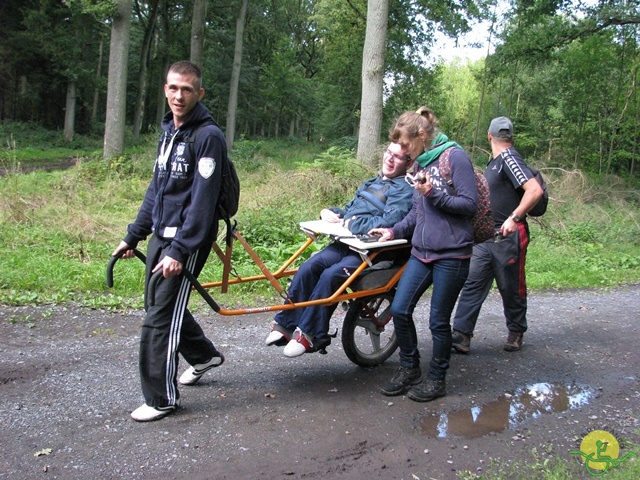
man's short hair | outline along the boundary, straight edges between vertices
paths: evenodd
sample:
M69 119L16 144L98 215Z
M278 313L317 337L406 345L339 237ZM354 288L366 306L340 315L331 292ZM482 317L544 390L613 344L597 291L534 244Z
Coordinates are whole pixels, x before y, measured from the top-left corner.
M488 132L493 136L499 138L511 139L513 136L513 125L509 118L502 116L493 119L490 124Z
M200 68L195 64L187 60L183 60L176 62L169 67L169 72L174 72L181 75L191 75L195 76L198 82L202 85L202 72Z

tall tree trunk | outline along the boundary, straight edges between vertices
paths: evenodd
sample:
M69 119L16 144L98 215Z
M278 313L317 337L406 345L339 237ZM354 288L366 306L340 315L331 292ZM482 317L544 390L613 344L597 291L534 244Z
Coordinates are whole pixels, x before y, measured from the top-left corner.
M634 116L637 120L633 122L633 129L632 154L629 162L629 173L632 177L634 175L638 143L638 127L640 120L638 117L638 96L637 91L634 94Z
M368 0L366 33L363 53L361 111L358 141L357 158L366 164L375 167L379 161L377 151L380 140L383 108L383 85L385 66L385 53L387 33L388 0Z
M164 91L164 85L166 82L166 77L170 64L170 57L168 52L168 48L170 31L170 24L168 8L168 2L165 0L161 0L161 5L160 9L162 18L162 27L159 31L159 51L162 62L157 83L158 87L157 94L157 99L155 121L155 126L160 124L167 109L167 104Z
M74 135L77 89L77 83L75 80L69 79L68 84L66 99L65 117L63 134L66 141L70 141L73 140Z
M238 92L243 49L243 41L244 31L248 6L248 0L243 0L240 13L236 23L236 32L234 58L230 84L230 90L226 121L226 132L225 132L227 147L230 151L233 148L235 137Z
M103 155L104 159L109 159L119 155L124 151L124 135L126 119L126 87L128 60L128 52L130 37L131 14L132 0L118 0L117 12L114 16L111 31L106 112L105 130Z
M134 117L133 134L134 139L139 139L144 117L145 106L147 95L147 74L149 61L150 57L151 43L155 29L158 10L159 1L156 0L150 4L150 10L140 55L140 65L138 81L138 94L136 101Z
M609 174L611 170L617 137L623 121L631 99L636 90L636 82L639 66L637 56L636 62L632 71L631 79L631 83L628 94L626 95L625 104L618 118L612 126L611 137L608 155L606 174Z
M202 68L203 64L203 57L206 19L207 0L195 0L194 3L193 10L191 34L190 61Z
M91 113L91 122L95 123L97 119L98 105L100 94L100 78L102 74L102 68L103 46L104 42L101 36L99 44L98 58L96 72L96 86L94 92L92 108Z
M492 22L489 31L489 37L487 43L487 52L484 61L482 76L482 86L480 99L478 109L478 113L476 119L476 123L474 131L472 149L471 148L472 158L475 158L476 147L478 140L481 117L483 109L484 102L488 80L488 66L487 64L490 53L493 32L496 19L496 12L497 6L496 4L492 17Z
M604 148L603 143L604 143L603 139L604 135L602 121L602 115L600 112L598 115L598 126L599 134L598 138L599 148L599 169L598 174L602 174L603 170Z

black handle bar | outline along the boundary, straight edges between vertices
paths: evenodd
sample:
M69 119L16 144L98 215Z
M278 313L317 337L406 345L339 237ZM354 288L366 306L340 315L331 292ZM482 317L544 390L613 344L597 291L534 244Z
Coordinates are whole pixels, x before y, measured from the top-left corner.
M219 306L191 272L184 268L183 268L181 273L191 284L208 304L216 313L220 311L220 306ZM155 302L155 293L158 282L163 278L162 270L157 270L151 277L148 284L146 300L149 306L153 306Z
M115 255L111 257L108 263L106 273L106 281L107 287L112 288L114 284L113 281L113 270L114 266L118 259L119 259L125 254L127 250L122 250ZM135 256L140 259L144 263L146 263L146 256L137 249L133 249Z
M183 267L182 273L208 304L215 312L219 312L220 308L219 306L202 286L194 275ZM163 278L162 271L158 270L151 276L147 290L146 301L149 305L153 306L155 302L155 295L156 287L161 278ZM113 269L115 264L127 250L123 250L110 258L107 268L106 277L107 287L113 288ZM135 256L140 259L143 263L146 263L146 256L137 249L133 249Z

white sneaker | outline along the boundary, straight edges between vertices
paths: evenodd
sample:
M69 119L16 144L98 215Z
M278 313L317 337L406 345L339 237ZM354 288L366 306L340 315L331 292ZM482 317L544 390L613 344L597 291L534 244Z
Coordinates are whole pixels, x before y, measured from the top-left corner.
M295 329L293 337L285 347L283 351L284 355L288 357L296 357L308 352L312 351L313 345L309 339L309 337L305 334L298 328Z
M217 352L219 353L207 362L202 364L197 364L188 368L179 378L179 383L183 385L195 385L203 375L205 373L212 368L217 367L223 364L225 359L223 353Z
M179 405L179 399L175 405L164 407L151 407L146 404L144 404L132 412L131 415L132 419L139 422L146 422L158 420L164 417L172 412L176 410Z
M293 336L293 332L287 329L281 325L274 321L271 325L271 330L268 336L265 341L266 345L269 346L274 345L278 346L282 346L286 345Z

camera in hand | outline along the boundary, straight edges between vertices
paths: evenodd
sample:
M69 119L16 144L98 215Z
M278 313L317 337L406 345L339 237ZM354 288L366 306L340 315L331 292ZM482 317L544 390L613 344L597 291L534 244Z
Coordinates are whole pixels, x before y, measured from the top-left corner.
M421 184L425 183L427 179L426 175L423 171L419 171L414 175L412 175L408 173L405 175L405 181L410 185L415 188L417 184Z
M356 235L357 239L365 243L371 243L379 241L377 240L383 235L379 234L371 234L373 235L365 234L358 234L360 235Z

